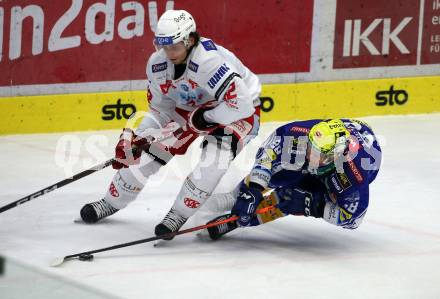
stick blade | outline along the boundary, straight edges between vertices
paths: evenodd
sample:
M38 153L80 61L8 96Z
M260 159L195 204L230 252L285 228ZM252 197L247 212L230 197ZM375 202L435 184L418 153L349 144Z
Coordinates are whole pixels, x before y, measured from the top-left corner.
M55 259L51 261L50 266L53 267L58 267L62 265L66 259L64 258L66 257L59 257L55 258Z

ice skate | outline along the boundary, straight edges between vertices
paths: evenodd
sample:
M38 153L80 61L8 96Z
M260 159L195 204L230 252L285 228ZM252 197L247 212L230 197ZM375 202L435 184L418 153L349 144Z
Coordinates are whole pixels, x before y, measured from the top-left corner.
M226 223L225 223L215 226L207 228L208 234L209 232L209 237L213 240L217 240L226 234L237 228L238 226L236 221L231 221ZM231 217L233 215L229 214L227 214L218 217L208 222L207 224L220 221L225 220Z
M174 232L177 232L183 225L187 220L188 218L184 217L180 215L173 209L171 209L164 218L161 223L158 224L155 228L155 232L156 236L159 236L167 234ZM165 240L170 240L174 238L174 236L169 237L163 238Z
M94 223L117 212L118 210L105 201L105 199L101 199L101 200L91 203L84 205L80 212L81 217L84 222L87 223Z

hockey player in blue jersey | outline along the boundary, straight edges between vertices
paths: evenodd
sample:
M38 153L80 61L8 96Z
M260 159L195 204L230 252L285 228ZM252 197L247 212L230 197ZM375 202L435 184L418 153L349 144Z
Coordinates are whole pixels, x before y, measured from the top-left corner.
M381 149L371 128L364 122L353 119L331 119L327 120L309 120L289 123L276 129L258 150L254 166L250 173L230 195L233 205L231 213L215 218L211 222L228 218L234 215L239 216L238 220L207 229L212 240L216 239L238 227L255 226L289 215L299 215L321 218L334 225L349 229L357 228L365 215L369 202L369 186L377 176L381 162ZM261 214L254 213L264 207L274 207Z

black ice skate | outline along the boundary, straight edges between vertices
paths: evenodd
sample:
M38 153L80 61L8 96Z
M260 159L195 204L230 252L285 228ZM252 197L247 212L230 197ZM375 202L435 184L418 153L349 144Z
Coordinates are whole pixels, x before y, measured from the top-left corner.
M105 201L105 199L101 199L100 201L95 202L84 205L80 212L81 217L84 222L89 223L95 223L100 220L117 212L118 210Z
M164 235L173 232L177 232L183 225L187 220L188 218L184 217L180 215L173 209L171 209L164 218L161 223L156 226L155 229L155 235L158 236ZM171 240L175 237L173 236L169 237L163 238L163 240Z
M209 235L212 240L217 240L226 234L237 228L238 226L236 221L229 221L231 222L224 223L217 226L215 226L207 228ZM227 214L218 217L208 222L207 224L220 221L225 220L233 216L231 214Z

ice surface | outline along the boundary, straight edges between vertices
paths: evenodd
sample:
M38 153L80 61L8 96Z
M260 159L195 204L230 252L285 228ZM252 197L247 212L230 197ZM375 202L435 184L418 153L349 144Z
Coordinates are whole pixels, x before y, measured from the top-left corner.
M260 227L237 230L218 242L212 242L192 234L179 236L154 248L152 243L96 254L93 262L70 261L58 268L49 267L50 262L56 257L145 238L152 236L154 227L169 210L184 178L195 165L200 150L195 143L187 156L176 158L149 183L136 201L124 210L96 225L74 223L83 204L100 199L104 194L114 171L108 168L34 200L0 214L0 254L57 277L121 298L387 298L440 298L440 114L429 115L375 117L365 118L381 138L384 158L382 167L376 180L371 186L370 206L363 223L357 230L351 231L335 227L321 220L290 216ZM0 137L0 207L111 157L119 131L9 136ZM217 191L228 191L249 171L257 147L279 123L263 124L260 134L237 159L222 181ZM9 278L7 266L5 276L0 276L0 298L14 298L14 288L25 288L30 296L38 280L29 281L26 275ZM201 224L205 219L199 215L184 226L188 227Z

